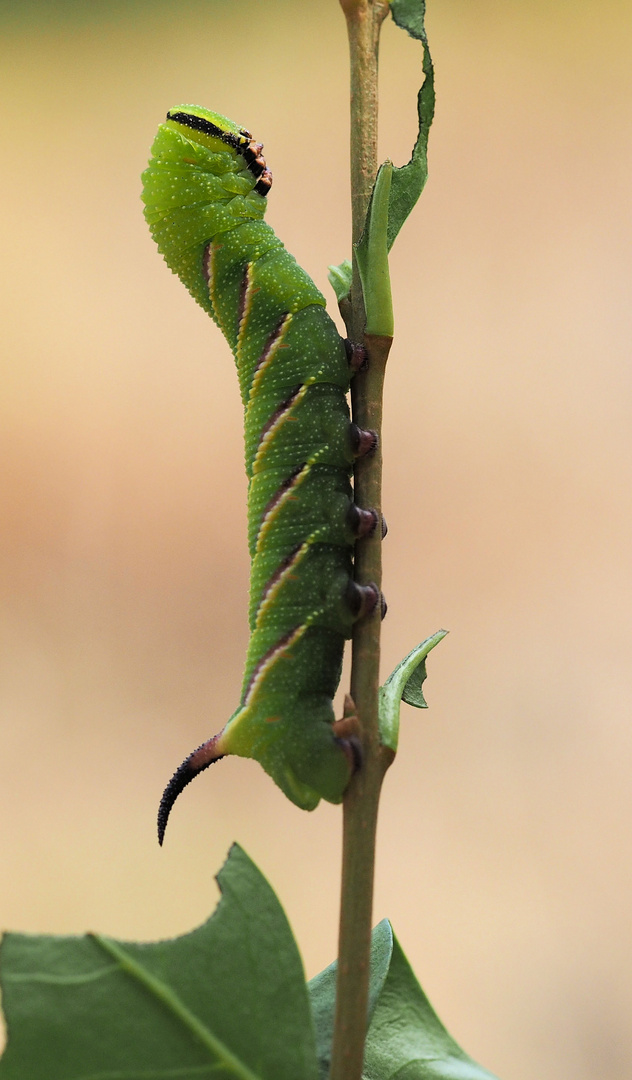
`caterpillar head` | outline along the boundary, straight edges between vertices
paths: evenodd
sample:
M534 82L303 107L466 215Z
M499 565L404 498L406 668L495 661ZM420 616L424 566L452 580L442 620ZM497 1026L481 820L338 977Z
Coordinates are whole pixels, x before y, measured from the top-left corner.
M182 105L169 110L166 120L166 126L213 151L218 151L229 145L243 159L248 169L257 181L254 190L263 196L267 195L272 183L272 175L262 155L263 145L254 141L250 132L221 115L198 106Z

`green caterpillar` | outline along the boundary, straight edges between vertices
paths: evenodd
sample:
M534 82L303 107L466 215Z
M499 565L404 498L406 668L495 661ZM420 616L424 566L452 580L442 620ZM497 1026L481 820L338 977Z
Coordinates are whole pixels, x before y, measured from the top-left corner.
M263 147L247 132L222 116L197 107L182 106L170 111L154 142L149 166L143 175L145 215L155 241L168 264L221 329L234 353L245 412L245 448L248 479L248 536L252 562L249 619L251 632L240 705L221 732L194 751L179 767L163 794L158 820L160 843L175 799L194 776L227 753L256 758L294 804L312 810L322 798L339 803L358 757L354 739L337 736L332 700L339 682L345 638L350 638L354 620L373 611L380 595L375 587L353 583L352 550L356 538L375 529L377 512L354 506L350 481L354 458L373 449L376 436L351 423L346 396L358 350L343 341L325 310L325 299L263 219L272 178L262 154Z

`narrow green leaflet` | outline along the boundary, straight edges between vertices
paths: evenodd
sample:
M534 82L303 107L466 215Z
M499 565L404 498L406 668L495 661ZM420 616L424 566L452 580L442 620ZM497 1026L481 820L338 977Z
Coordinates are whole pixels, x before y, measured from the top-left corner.
M328 279L334 291L338 303L344 300L348 295L351 289L352 277L352 265L349 260L345 260L339 265L332 265L328 266Z
M363 234L356 246L356 257L361 280L366 314L366 334L392 337L394 328L387 244L390 209L389 202L393 176L395 171L390 161L380 167L371 197Z
M335 961L307 983L314 1017L320 1080L326 1080L329 1073L334 1020L337 962ZM369 986L368 1019L370 1022L389 971L393 947L393 935L391 925L385 918L372 932Z
M417 202L425 185L428 173L427 154L429 131L434 115L435 99L433 66L424 25L425 11L425 0L391 0L390 11L395 23L422 44L423 52L422 66L424 81L418 93L417 103L418 121L418 134L410 161L404 166L393 169L390 193L387 238L389 251L404 222Z
M218 878L222 896L214 915L202 926L181 938L149 944L122 943L97 935L54 937L6 934L0 950L0 980L9 1038L0 1064L0 1080L202 1080L208 1078L247 1080L317 1080L318 1073L312 1020L300 957L287 920L271 887L244 852L235 844Z
M422 990L397 940L393 936L393 948L389 971L373 1015L367 1038L363 1074L364 1080L429 1080L497 1080L492 1074L469 1058L445 1029Z
M447 630L439 630L411 651L393 671L379 691L379 724L382 743L396 752L398 741L401 700L417 708L427 708L427 704L423 695L422 686L426 678L426 659L429 653L447 634Z

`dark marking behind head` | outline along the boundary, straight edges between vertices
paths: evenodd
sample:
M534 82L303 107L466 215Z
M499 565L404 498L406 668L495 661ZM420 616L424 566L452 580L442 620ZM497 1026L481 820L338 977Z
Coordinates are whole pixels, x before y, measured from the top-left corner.
M226 132L219 127L208 120L190 113L175 111L171 111L167 113L167 120L174 121L192 129L220 139L238 151L240 144L240 136L232 132Z

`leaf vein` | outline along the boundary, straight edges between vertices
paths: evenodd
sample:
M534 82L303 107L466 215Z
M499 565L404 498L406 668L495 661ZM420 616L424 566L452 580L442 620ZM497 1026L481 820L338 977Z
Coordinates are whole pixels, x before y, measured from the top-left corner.
M210 1031L180 999L171 988L136 961L116 941L95 933L90 936L102 949L116 960L123 971L138 982L170 1011L198 1040L227 1071L242 1080L260 1080L260 1078L232 1053L224 1043Z

